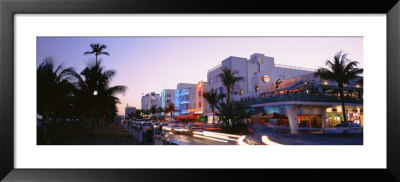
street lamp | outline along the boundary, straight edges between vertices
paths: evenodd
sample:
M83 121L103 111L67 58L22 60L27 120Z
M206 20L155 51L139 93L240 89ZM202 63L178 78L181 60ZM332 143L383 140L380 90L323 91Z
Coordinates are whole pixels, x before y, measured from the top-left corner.
M241 100L241 95L245 92L244 89L240 89L239 93L240 97Z
M96 89L93 93L94 96L97 96L98 95L98 91Z
M258 83L255 87L256 97L259 95L257 93L260 88L260 85Z

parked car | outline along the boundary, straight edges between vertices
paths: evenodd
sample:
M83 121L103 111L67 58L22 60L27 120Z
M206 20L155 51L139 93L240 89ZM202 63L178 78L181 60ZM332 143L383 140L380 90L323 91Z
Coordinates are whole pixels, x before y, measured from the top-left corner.
M363 132L363 128L361 125L354 123L346 122L348 123L343 123L339 124L335 127L333 128L329 128L323 129L323 133L326 134L341 134L345 135L352 134L362 134Z

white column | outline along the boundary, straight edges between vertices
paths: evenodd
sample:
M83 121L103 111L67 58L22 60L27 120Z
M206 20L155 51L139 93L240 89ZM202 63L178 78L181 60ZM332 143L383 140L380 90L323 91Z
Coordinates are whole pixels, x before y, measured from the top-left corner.
M289 122L290 130L291 128L291 133L297 133L298 131L298 124L297 117L298 111L298 107L294 105L290 105L293 107L289 108L286 108L286 111Z
M326 117L327 119L326 114L326 107L324 106L322 106L322 113L321 111L322 115L321 114L322 122L322 128L326 128Z

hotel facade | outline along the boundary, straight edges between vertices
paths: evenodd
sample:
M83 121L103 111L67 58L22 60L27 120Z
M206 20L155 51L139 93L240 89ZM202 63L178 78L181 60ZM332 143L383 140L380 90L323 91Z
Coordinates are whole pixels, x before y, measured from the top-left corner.
M289 126L291 133L296 133L300 130L320 130L324 128L331 128L342 122L343 118L340 94L340 90L335 81L324 80L319 77L315 77L313 73L305 75L299 76L277 82L267 82L260 74L256 84L260 85L259 97L248 98L244 98L240 101L251 107L254 114L263 113L267 114L274 113L282 114L287 116L287 121L284 120L278 123L270 123L280 126ZM344 97L347 119L350 122L363 125L363 86L355 79L344 85Z
M175 99L175 89L164 89L161 93L161 106L163 109L167 106L168 106L169 103L173 103Z
M179 115L194 114L204 114L204 113L208 108L208 102L204 99L203 94L207 91L208 85L207 87L207 82L203 82L202 80L195 84L183 83L179 83L176 90L175 91L175 106L178 111Z
M155 92L150 92L152 93L148 93L142 96L141 101L141 109L146 110L150 110L152 106L155 106L156 108L161 107L161 99L160 94L156 94Z
M228 68L237 73L235 76L239 76L244 78L244 80L238 82L231 91L230 99L238 101L243 97L252 97L256 96L257 92L255 89L257 82L256 82L260 75L269 75L269 82L273 82L279 79L283 80L297 76L313 73L311 72L315 71L311 69L282 65L275 64L275 61L273 57L266 56L263 54L256 53L251 55L249 59L231 56L222 61L220 64L209 70L207 74L208 86L208 90L215 89L217 90L218 94L227 93L226 89L218 75L222 72L222 68ZM239 94L241 89L245 92L241 95Z

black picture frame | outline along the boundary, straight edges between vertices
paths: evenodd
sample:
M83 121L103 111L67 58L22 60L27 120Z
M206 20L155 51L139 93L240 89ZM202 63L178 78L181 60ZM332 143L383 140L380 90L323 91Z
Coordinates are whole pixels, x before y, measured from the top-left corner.
M397 0L380 1L376 0L305 0L301 1L285 0L248 1L238 0L221 0L217 1L207 0L171 0L167 1L159 0L135 0L131 1L123 0L118 1L110 0L20 0L12 1L0 0L0 108L0 178L9 181L120 181L222 181L233 179L243 181L262 179L285 181L301 180L308 181L359 181L363 180L384 181L400 181L400 154L399 150L400 138L400 127L398 114L400 99L398 95L400 74L399 69L400 43L399 28L400 6ZM229 169L97 169L14 169L14 162L14 18L14 14L25 14L29 13L63 13L74 14L101 13L198 13L237 13L241 14L254 13L315 13L317 17L319 13L379 13L387 15L387 169ZM385 60L377 60L378 63Z

